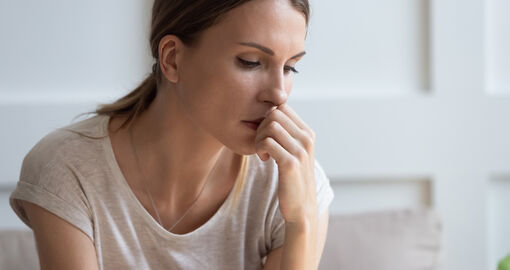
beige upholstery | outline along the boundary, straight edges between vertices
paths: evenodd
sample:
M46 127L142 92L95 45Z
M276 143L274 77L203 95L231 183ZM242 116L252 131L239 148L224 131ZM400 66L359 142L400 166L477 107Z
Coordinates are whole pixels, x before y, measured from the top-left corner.
M2 230L0 233L0 269L11 270L26 270L39 269L38 257L34 239L32 231L24 230Z
M442 255L441 250L441 234L442 228L439 217L434 211L426 209L408 209L376 212L352 215L330 216L328 235L319 269L324 270L338 269L343 270L411 270L424 269L433 270L441 268Z
M441 227L438 216L431 210L395 210L352 215L332 215L329 222L328 235L319 269L324 270L338 269L343 270L406 270L423 269L434 270L440 268L441 254ZM0 231L0 269L19 270L27 270L38 269L38 259L32 231L20 230L22 231Z

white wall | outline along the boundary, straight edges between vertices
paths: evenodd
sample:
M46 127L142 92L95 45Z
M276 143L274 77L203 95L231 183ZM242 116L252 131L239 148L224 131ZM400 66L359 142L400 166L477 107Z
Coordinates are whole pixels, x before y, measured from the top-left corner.
M331 179L336 196L330 211L337 214L405 207L433 207L441 215L444 227L444 269L495 269L495 262L510 252L510 218L508 214L510 187L510 54L506 48L510 47L510 2L503 0L356 0L312 0L313 13L307 45L307 55L299 64L290 103L317 133L316 155ZM52 129L68 123L79 113L94 109L98 102L111 101L136 85L149 71L151 63L146 32L150 5L140 1L88 1L84 3L51 0L19 2L0 0L0 122L3 128L0 137L0 184L0 228L22 226L7 205L7 197L17 180L22 159L31 146Z

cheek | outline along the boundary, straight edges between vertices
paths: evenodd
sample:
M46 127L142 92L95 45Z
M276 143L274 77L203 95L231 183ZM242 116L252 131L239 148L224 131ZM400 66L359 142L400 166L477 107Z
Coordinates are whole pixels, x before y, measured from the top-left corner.
M287 93L287 96L289 96L292 89L293 83L293 79L291 78L287 80L285 85L285 89Z
M231 85L228 91L231 91L230 95L231 95L230 99L233 100L232 105L236 106L235 111L239 112L243 117L251 117L257 110L257 108L253 108L257 102L257 95L261 88L261 80L256 78L256 76L252 75L247 72L243 73L237 73L231 81Z
M229 99L236 98L242 100L248 98L258 89L261 82L260 73L247 70L245 70L235 65L235 63L229 63L225 63L220 76L219 77L220 83L222 86Z
M255 103L257 91L261 86L262 78L260 78L260 73L243 70L233 63L226 61L211 60L208 65L200 65L196 63L186 71L192 70L192 72L186 72L185 83L182 90L190 92L183 93L192 105L192 109L195 113L199 113L204 120L212 122L216 122L220 120L226 121L227 119L240 120L253 115L253 109L249 108Z

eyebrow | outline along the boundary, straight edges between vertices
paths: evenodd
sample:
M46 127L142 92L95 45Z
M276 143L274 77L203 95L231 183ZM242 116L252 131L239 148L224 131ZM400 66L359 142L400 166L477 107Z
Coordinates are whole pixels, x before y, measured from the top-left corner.
M273 50L257 43L253 42L238 42L238 44L251 47L256 48L272 56L276 55L275 54ZM306 54L306 53L307 52L303 51L290 58L291 59L299 58L300 57Z

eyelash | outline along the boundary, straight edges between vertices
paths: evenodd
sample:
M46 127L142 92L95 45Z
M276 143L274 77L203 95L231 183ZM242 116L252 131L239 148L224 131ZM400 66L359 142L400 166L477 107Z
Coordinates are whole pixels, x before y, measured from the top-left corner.
M248 68L253 68L260 64L259 62L255 62L247 61L238 57L239 62ZM286 71L291 71L296 74L296 73L300 73L293 67L289 66L285 66L286 70L285 68Z

